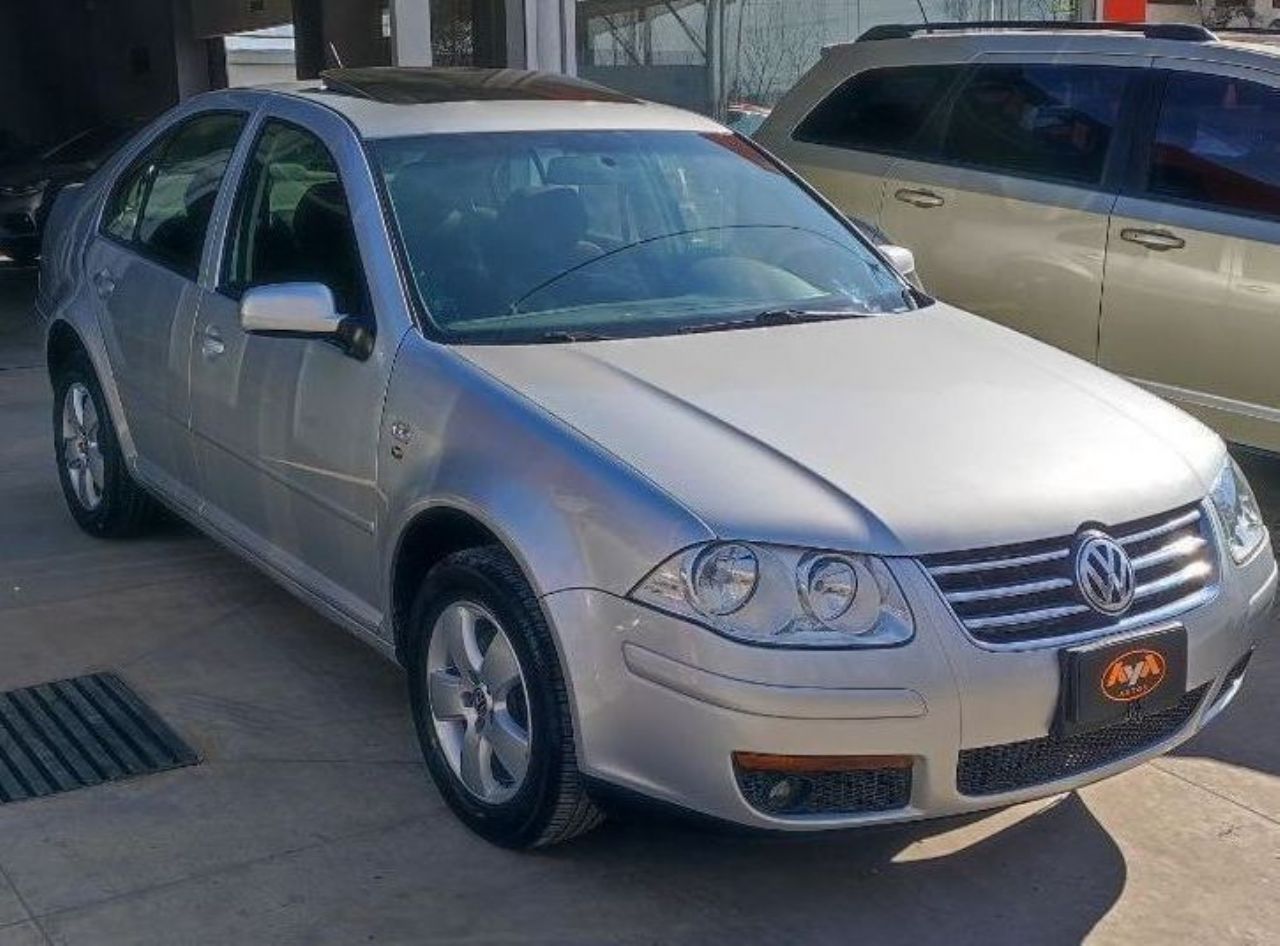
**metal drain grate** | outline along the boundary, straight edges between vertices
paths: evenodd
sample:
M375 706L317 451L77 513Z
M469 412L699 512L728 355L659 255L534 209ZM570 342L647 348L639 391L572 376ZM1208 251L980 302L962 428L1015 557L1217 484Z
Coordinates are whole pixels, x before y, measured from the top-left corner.
M44 796L194 764L199 761L197 753L177 736L169 726L114 674L101 673L0 693L0 804Z

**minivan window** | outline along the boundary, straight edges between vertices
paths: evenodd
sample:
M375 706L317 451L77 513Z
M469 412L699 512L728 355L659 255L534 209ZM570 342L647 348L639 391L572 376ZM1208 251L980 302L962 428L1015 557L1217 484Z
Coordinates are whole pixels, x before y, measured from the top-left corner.
M1154 195L1184 200L1224 210L1280 216L1280 91L1255 83L1231 77L1177 72L1169 74L1152 147L1147 189Z
M256 286L288 282L321 282L330 288L339 311L348 315L364 314L367 307L363 270L347 197L333 157L317 136L285 122L268 121L255 146L238 193L230 229L224 286L235 294Z
M911 155L924 149L918 136L928 118L962 70L960 65L929 65L874 69L856 74L839 86L817 105L795 130L793 138L798 141L841 148Z
M187 276L194 277L198 269L205 236L221 181L245 120L243 115L231 113L212 113L194 118L180 126L169 138L158 158L144 202L136 234L137 243L152 256Z
M671 131L551 131L430 135L373 142L413 281L429 317L451 338L472 341L538 341L565 333L613 336L688 331L775 310L817 310L833 316L895 312L915 307L913 291L847 225L750 144L734 135Z
M1098 184L1124 96L1128 73L1124 68L1086 65L994 64L977 68L956 96L944 137L943 156L947 162L1003 173L1080 184Z

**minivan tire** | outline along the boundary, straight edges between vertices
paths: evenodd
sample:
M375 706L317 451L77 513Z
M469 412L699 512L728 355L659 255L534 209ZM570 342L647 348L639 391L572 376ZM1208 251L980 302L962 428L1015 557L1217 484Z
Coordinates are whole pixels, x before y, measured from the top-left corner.
M418 592L410 616L405 652L411 705L419 741L429 772L447 804L470 829L493 844L516 849L534 848L567 841L596 827L604 818L586 791L577 763L569 700L553 640L538 601L516 562L499 546L463 550L449 556L429 572ZM486 611L509 642L519 664L523 692L522 709L528 723L529 764L512 797L495 803L483 800L467 787L444 752L430 700L428 659L432 639L446 610L464 603Z
M55 453L61 487L70 513L81 530L95 537L115 539L134 537L147 531L155 521L161 507L134 479L127 467L112 418L95 372L84 354L78 351L53 375L54 401L52 417ZM101 481L100 500L91 507L78 495L68 464L68 441L64 433L64 413L70 392L77 388L87 394L96 418L94 446L101 458Z

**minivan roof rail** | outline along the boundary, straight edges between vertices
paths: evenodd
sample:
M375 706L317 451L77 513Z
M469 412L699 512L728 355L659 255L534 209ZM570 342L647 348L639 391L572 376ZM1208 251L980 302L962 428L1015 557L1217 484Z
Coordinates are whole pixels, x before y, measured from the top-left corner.
M954 21L912 24L885 24L872 27L858 37L858 42L911 38L918 34L975 31L1028 31L1115 32L1138 33L1147 38L1193 42L1212 42L1217 40L1216 35L1203 26L1177 23L1126 23L1075 21L1035 21L989 20L985 21Z

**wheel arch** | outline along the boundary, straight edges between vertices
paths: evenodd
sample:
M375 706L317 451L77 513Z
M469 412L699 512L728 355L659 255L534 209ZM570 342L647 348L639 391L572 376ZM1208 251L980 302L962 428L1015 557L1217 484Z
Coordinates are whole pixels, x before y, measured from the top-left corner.
M65 319L55 319L47 330L45 351L47 369L52 378L78 354L83 355L91 365L92 360L87 346L77 330Z
M388 580L390 612L396 653L401 663L405 662L409 615L421 581L431 569L450 555L465 549L497 545L509 554L526 579L534 586L522 559L503 537L475 513L453 505L437 504L418 511L409 519L397 537Z

